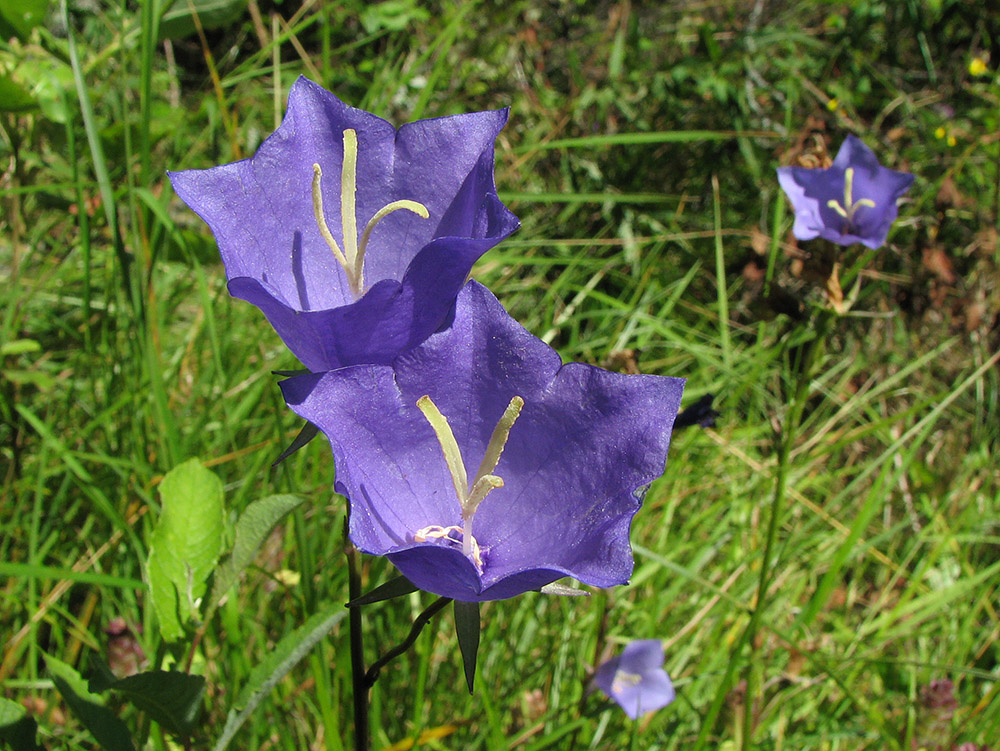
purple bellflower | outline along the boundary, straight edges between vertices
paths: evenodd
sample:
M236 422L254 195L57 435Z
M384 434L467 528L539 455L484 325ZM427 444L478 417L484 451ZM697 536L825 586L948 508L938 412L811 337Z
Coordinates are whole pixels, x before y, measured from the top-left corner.
M645 714L661 708L674 701L675 693L671 680L663 668L664 656L661 642L657 640L640 640L629 643L620 655L603 663L595 673L594 682L600 690L620 705L627 715L634 720Z
M307 368L316 372L354 364L390 362L395 355L420 343L443 324L476 259L519 227L517 219L497 197L493 175L495 139L507 121L508 110L477 112L408 123L398 129L379 117L347 105L314 82L301 77L292 85L285 119L252 158L212 168L169 173L175 191L212 228L225 266L230 293L259 307L285 343Z
M478 602L509 598L568 576L600 588L626 583L633 568L628 529L647 485L662 473L684 380L652 375L622 375L579 363L563 364L558 354L515 322L486 288L472 281L459 293L453 323L388 365L367 365L293 377L281 383L286 402L296 413L318 426L330 439L337 471L336 489L350 500L350 538L365 553L387 556L415 587L462 602Z
M897 201L912 185L914 178L912 174L890 170L879 165L875 154L857 137L848 134L830 167L825 169L812 169L794 166L777 168L779 182L792 204L795 214L793 233L800 241L820 237L840 245L848 245L859 242L872 249L878 248L885 243L889 228L898 215Z

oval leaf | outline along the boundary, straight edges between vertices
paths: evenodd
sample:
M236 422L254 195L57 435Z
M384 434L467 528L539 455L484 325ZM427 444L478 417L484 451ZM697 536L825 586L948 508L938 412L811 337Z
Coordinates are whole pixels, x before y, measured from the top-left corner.
M152 535L147 570L151 598L159 620L161 636L167 641L175 641L183 635L183 626L196 616L199 603L205 592L207 579L213 570L222 551L224 528L223 489L220 479L195 459L191 459L170 471L160 484L161 514Z

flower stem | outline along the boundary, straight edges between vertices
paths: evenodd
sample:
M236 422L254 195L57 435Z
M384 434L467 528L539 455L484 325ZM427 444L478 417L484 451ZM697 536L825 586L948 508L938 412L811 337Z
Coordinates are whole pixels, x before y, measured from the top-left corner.
M742 642L749 645L750 651L746 671L746 689L744 705L742 744L745 749L753 746L754 716L754 697L761 671L757 669L759 648L757 636L761 618L766 606L767 591L772 581L777 562L772 566L770 561L774 547L786 496L789 459L808 396L814 367L822 355L830 323L834 317L830 311L822 310L818 314L814 339L803 345L806 351L799 356L800 364L790 405L778 441L777 470L760 570L756 600Z
M365 674L364 681L366 689L372 687L378 678L380 670L397 657L405 653L416 641L425 626L430 620L435 615L451 602L451 598L439 597L430 606L420 613L414 621L408 634L404 640L389 650L371 666Z
M355 751L369 751L368 703L368 689L365 678L362 625L362 607L351 607L349 614L350 647L352 676L355 735ZM349 520L345 518L345 554L348 562L349 590L349 600L353 600L361 596L362 592L359 553L349 538L348 531Z

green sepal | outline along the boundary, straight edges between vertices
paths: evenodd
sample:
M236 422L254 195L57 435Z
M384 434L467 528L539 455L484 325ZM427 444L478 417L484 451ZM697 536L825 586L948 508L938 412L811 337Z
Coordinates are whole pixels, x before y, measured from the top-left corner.
M538 591L543 594L566 596L590 596L590 592L580 589L575 588L559 582L553 582L543 586Z
M346 607L352 608L370 604L406 595L419 590L408 579L400 575L385 582L374 589L347 603Z
M473 693L475 675L480 636L480 602L464 602L456 600L454 606L456 629L464 667L465 675L469 692Z
M284 449L277 459L273 461L271 465L272 469L276 467L291 455L309 443L319 432L319 428L312 423L306 422L288 447Z

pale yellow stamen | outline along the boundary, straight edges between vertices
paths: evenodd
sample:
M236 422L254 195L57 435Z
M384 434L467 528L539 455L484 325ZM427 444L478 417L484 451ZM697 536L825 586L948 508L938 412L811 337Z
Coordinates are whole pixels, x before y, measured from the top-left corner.
M361 238L354 266L354 272L360 288L364 288L364 279L363 266L366 248L369 238L377 223L382 219L395 211L403 209L408 210L424 219L429 219L429 212L423 204L406 199L402 199L388 204L378 211L367 224Z
M323 206L321 187L322 170L319 164L313 163L312 197L314 213L321 235L333 252L339 263L346 269L347 261L331 232L326 221Z
M447 419L440 411L427 394L419 399L416 404L430 424L441 446L445 460L452 478L456 493L464 509L468 491L468 481L464 461L459 447Z
M831 199L827 202L827 206L835 211L836 213L849 222L853 222L853 218L858 208L863 207L875 208L876 204L873 200L864 198L853 202L853 190L854 168L850 167L845 170L844 201L842 206L836 199Z
M358 141L356 131L347 128L343 133L344 148L341 175L341 220L343 251L338 244L328 226L324 215L321 185L322 171L319 164L313 163L312 196L314 214L321 235L346 273L351 293L356 299L364 293L364 260L368 242L377 223L390 214L403 208L425 219L429 218L427 207L418 202L406 199L391 202L376 212L366 225L359 242L356 209Z
M623 670L618 670L615 674L612 683L612 691L617 693L629 687L637 685L642 682L642 677L638 674L631 673Z
M477 561L480 566L478 546L472 533L473 520L476 510L490 492L504 485L503 480L492 473L499 461L512 428L520 413L524 403L522 397L514 396L505 410L493 432L478 470L470 485L465 464L456 440L447 419L426 394L417 401L417 405L430 424L442 449L462 511L462 537L463 553L468 557ZM455 529L453 527L435 529Z

